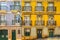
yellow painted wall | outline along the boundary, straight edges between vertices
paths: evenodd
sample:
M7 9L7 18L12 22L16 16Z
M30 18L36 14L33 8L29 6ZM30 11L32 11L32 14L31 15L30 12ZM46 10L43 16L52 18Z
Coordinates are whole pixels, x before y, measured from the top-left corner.
M58 2L54 1L54 7L55 5L57 9L56 10L56 14L60 14L60 2ZM38 1L34 0L32 1L31 2L32 10L32 14L35 14L35 10L34 12L35 8L37 2ZM55 18L54 18L57 22L57 26L60 26L60 15L54 15ZM44 8L45 11L43 12L47 14L46 7L47 9L48 3L47 1L43 1L42 3L45 9ZM33 26L35 26L36 15L31 15L32 25ZM48 19L48 15L43 15L43 19L45 22L45 27L46 25L47 22L46 22ZM22 6L24 6L24 0L22 0ZM22 14L22 16L23 16L23 15Z

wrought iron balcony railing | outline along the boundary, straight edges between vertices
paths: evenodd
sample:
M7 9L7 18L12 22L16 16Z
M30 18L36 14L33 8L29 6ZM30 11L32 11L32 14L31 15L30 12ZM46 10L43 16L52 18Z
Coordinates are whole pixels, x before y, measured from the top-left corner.
M21 6L19 5L10 5L10 10L21 10Z
M23 22L23 25L27 26L31 26L32 25L32 21L30 20L26 21L25 19Z
M52 6L48 6L47 9L48 12L55 12L56 11L56 7Z
M6 10L7 12L8 8L7 6L6 6L0 6L0 10Z
M30 6L23 6L22 9L22 11L27 11L25 12L32 11L32 7Z
M45 24L46 23L42 20L40 21L36 20L36 26L41 26Z
M1 24L6 25L6 20L0 20L0 25L3 25Z
M50 26L55 25L56 27L56 21L47 21L47 25Z
M35 11L44 11L44 7L42 6L36 6L35 9Z
M17 21L18 20L12 20L12 25L16 25L14 24L19 23L20 27L22 25L22 21L21 20Z

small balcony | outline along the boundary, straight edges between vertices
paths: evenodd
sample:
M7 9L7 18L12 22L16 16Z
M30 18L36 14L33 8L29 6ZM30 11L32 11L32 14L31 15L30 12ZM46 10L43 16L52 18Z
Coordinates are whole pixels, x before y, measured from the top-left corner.
M7 10L8 12L8 7L6 6L0 6L0 12L4 12L4 14Z
M30 20L26 21L23 21L23 26L32 26L32 21Z
M56 25L56 21L47 21L47 26L50 28L54 28Z
M37 13L41 13L44 12L44 7L42 6L36 6L35 9L36 14Z
M23 6L22 9L23 13L31 13L32 11L32 6Z
M35 23L36 27L37 27L44 28L42 27L46 24L45 23L43 20L39 21L37 20L35 21L36 25Z
M47 8L47 12L50 13L55 13L56 11L56 7L52 6L48 6Z
M10 10L21 10L21 6L19 5L10 5Z
M12 25L21 26L22 26L22 21L21 20L17 21L18 20L12 20Z
M0 26L6 26L6 20L0 20Z
M35 11L41 12L44 11L44 7L42 6L36 6L35 9Z

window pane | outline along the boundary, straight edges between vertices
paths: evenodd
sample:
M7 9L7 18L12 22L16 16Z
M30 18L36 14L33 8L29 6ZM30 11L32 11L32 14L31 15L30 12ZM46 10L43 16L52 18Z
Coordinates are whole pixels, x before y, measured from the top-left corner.
M30 20L30 16L25 16L25 20Z
M30 2L25 2L25 6L30 6Z
M37 6L42 6L42 3L41 2L37 2Z
M14 4L16 5L20 5L20 1L15 1Z
M15 10L21 10L21 6L20 5L16 5L15 8Z
M1 2L2 7L3 5L7 5L7 3L5 2Z
M5 6L1 6L1 10L6 10L9 9Z
M54 3L53 2L49 2L48 5L49 6L54 6Z
M1 10L7 10L7 2L0 2L1 8Z

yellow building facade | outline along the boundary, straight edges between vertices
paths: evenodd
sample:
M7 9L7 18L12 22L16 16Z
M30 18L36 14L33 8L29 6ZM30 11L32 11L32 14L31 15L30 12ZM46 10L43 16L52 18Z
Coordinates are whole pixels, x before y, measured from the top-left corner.
M60 13L59 13L59 5L60 3L59 3L59 0L22 0L22 16L24 21L26 21L24 19L26 17L27 18L29 20L30 17L30 23L31 25L30 26L22 26L22 29L23 29L22 32L23 33L22 35L23 35L23 37L22 37L23 39L35 39L38 38L42 36L44 38L44 37L49 37L50 36L50 32L54 33L53 32L56 32L57 29L54 28L59 28L60 25L60 21L59 21L60 19L59 18L60 18ZM24 36L25 29L29 29L30 30L30 36ZM54 20L54 22L51 25L50 22L52 21L50 20L50 18ZM41 35L38 37L38 33L41 32ZM29 18L27 18L27 15ZM39 22L42 21L41 23ZM49 22L49 20L51 21ZM36 24L37 21L37 24ZM39 20L41 20L39 21ZM40 24L39 24L40 23ZM24 30L24 31L23 30ZM55 35L55 34L54 35Z

